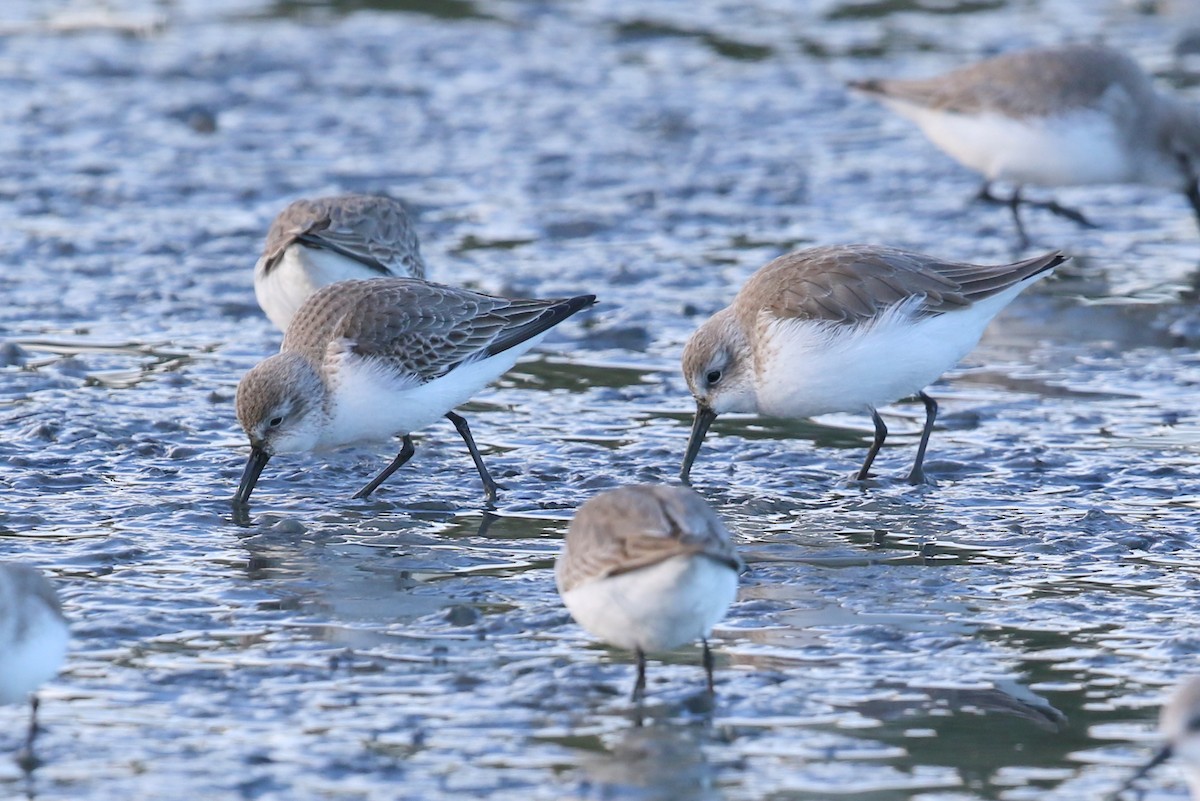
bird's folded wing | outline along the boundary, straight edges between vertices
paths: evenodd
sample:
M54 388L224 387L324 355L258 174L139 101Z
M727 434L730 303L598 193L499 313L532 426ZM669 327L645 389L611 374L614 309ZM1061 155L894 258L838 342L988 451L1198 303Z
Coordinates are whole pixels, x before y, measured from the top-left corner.
M619 492L596 498L606 507L581 520L578 515L567 540L571 553L562 582L566 590L589 581L637 570L679 555L703 554L738 570L742 564L723 526L711 513L704 515L660 494Z
M799 319L840 324L852 324L869 321L899 303L920 298L919 313L933 314L971 305L959 282L942 271L964 266L937 262L900 251L882 248L837 247L821 252L805 251L803 258L782 257L761 269L734 302L755 314L762 309L778 319Z
M352 341L351 351L358 356L383 360L398 370L429 381L444 375L462 364L494 356L544 331L566 317L569 301L498 298L461 289L422 282L395 279L384 282L372 281L363 284L380 284L361 296L354 313L341 319L333 336Z

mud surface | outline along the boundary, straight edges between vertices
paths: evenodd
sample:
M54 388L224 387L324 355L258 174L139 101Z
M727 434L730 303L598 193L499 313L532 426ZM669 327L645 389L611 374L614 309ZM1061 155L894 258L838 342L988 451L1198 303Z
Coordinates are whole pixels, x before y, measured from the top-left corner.
M1036 212L1027 217L1036 250L1064 248L1074 260L1009 307L969 358L931 390L943 406L926 465L936 487L904 484L923 414L916 402L886 409L892 436L868 488L849 482L870 441L870 419L850 414L792 423L734 416L717 422L692 477L734 530L749 565L737 604L717 633L718 697L707 709L697 648L652 662L646 726L633 725L629 656L594 644L569 620L554 590L552 563L573 508L591 493L632 481L675 480L693 408L677 364L686 336L769 258L807 244L875 241L983 263L1015 257L1007 211L969 203L977 181L896 116L843 90L845 79L882 74L926 75L1013 46L1101 39L1128 50L1167 87L1196 98L1197 66L1173 51L1178 22L1115 2L611 2L110 2L103 13L45 3L8 3L0 25L0 550L54 574L72 620L73 650L63 674L43 691L41 765L27 782L10 759L0 759L0 794L53 799L825 799L1080 799L1111 792L1153 745L1156 707L1177 678L1200 670L1197 530L1200 236L1185 199L1146 187L1107 187L1059 193L1101 225L1094 231ZM495 514L484 514L476 473L449 423L419 433L417 457L367 502L348 497L393 454L385 448L273 459L255 492L249 520L234 520L229 503L247 452L231 404L238 377L280 342L254 301L251 270L270 218L293 197L344 191L386 192L413 205L432 278L496 292L550 296L594 291L603 303L557 329L538 352L464 410L503 492ZM0 708L0 753L17 749L26 710ZM1186 797L1174 766L1147 779L1148 798Z

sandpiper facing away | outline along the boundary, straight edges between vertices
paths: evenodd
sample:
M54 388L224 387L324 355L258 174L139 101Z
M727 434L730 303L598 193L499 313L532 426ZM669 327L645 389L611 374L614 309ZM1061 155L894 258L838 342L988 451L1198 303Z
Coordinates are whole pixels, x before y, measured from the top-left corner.
M875 426L874 441L856 478L864 481L888 431L876 407L916 394L926 407L926 420L909 482L924 483L923 461L938 404L922 390L966 355L978 342L987 323L1019 293L1066 259L1056 252L1012 264L983 266L948 261L872 244L811 248L778 257L754 274L729 305L712 316L688 339L682 359L683 374L698 406L680 475L685 484L710 424L722 412L748 412L786 418L803 418L834 412L870 412Z
M453 423L465 442L483 482L487 503L495 503L497 486L486 469L465 419L452 411L508 369L552 327L595 302L594 295L548 300L500 298L414 279L382 278L339 282L318 290L297 312L288 329L279 352L255 366L240 381L236 395L237 416L251 443L251 453L234 500L245 505L266 462L275 454L330 449L402 436L402 449L392 462L353 497L365 498L415 453L410 434L445 416Z
M1185 193L1200 222L1200 111L1156 90L1150 79L1130 57L1112 48L1092 45L1069 45L1004 54L932 78L911 80L883 78L853 81L850 86L874 97L898 113L914 121L934 144L965 166L982 174L985 181L978 198L1009 205L1023 246L1028 240L1018 211L1021 205L1035 205L1089 226L1082 214L1054 203L1033 203L1021 197L1021 186L1028 184L1052 187L1116 183L1139 183L1165 187ZM999 198L990 191L992 181L1010 182L1016 186L1010 198Z
M585 630L609 644L635 652L638 672L632 700L641 701L645 691L646 653L670 650L701 639L709 694L713 693L713 659L707 640L714 625L721 620L735 598L741 565L724 524L701 497L689 488L638 484L604 492L588 500L576 512L557 560L555 572L558 590L571 615Z
M292 317L307 297L321 287L342 280L382 277L425 278L425 266L419 251L419 241L406 207L389 197L349 194L293 201L275 218L269 230L263 252L255 267L254 287L259 305L278 328L285 331Z

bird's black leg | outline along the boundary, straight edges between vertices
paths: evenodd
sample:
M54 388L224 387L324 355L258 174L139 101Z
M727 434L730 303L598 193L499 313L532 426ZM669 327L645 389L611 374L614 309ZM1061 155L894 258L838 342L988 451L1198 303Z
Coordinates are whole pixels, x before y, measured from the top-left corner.
M641 648L636 648L637 677L631 700L640 705L644 697L646 682L646 661L645 654Z
M1025 247L1030 243L1019 213L1019 206L1024 205L1046 210L1058 216L1066 218L1086 228L1097 227L1079 210L1064 206L1055 201L1037 201L1029 200L1021 196L1020 187L1016 188L1010 197L1003 198L991 192L991 183L986 181L975 196L975 200L1009 207L1017 230L1021 246ZM1200 207L1196 212L1200 219Z
M15 760L20 769L29 777L38 766L39 762L34 752L34 743L38 730L37 716L39 705L39 700L34 693L30 698L30 718L24 746L15 754Z
M40 701L36 695L31 695L30 702L30 720L26 740L26 749L31 755L33 752L33 745L38 729L37 717Z
M928 443L936 417L938 409L937 402L923 391L918 395L924 404L926 412L926 419L920 440L915 462L908 478L909 483L914 484L928 483L923 470L923 463Z
M1194 178L1190 183L1185 193L1196 215L1198 224L1200 224L1200 178Z
M1030 241L1020 216L1020 206L1024 202L1021 196L1019 187L1016 187L1008 201L1008 205L1011 212L1015 227L1017 231L1019 247L1023 248L1028 247Z
M864 462L857 476L857 481L865 481L869 476L869 472L875 458L883 444L887 436L888 432L886 425L876 410L872 409L872 419L874 424L875 430L873 442L868 452Z
M390 464L386 467L373 479L353 496L354 499L366 498L414 455L415 451L410 435L405 435L402 439L402 447L400 451Z
M1088 228L1096 228L1097 226L1093 223L1081 212L1075 209L1065 207L1054 201L1038 201L1036 202L1027 200L1023 202L1034 207L1046 210L1058 216L1069 219L1083 227Z
M1004 205L1008 203L1009 201L994 194L991 189L991 182L985 180L975 196L974 200L987 203Z
M1185 189L1185 194L1196 215L1198 224L1200 221L1200 177L1194 169L1192 160L1186 153L1178 152L1176 156L1181 172L1187 177L1188 183Z
M445 416L452 422L465 443L473 460L484 486L486 503L490 506L494 506L497 496L498 484L493 480L484 463L476 445L467 422L463 417L452 412L447 412Z
M1003 198L993 193L989 182L985 182L975 197L976 200L1009 207L1018 235L1019 243L1022 248L1029 245L1030 241L1020 215L1020 206L1024 205L1048 211L1055 215L1069 219L1086 228L1097 227L1079 210L1064 206L1055 201L1035 201L1022 197L1019 186L1009 198ZM1196 211L1200 218L1200 208Z
M705 669L707 678L707 687L710 698L715 694L715 689L713 673L714 667L714 659L707 640L702 638L703 654L703 665Z
M1021 204L1026 202L1021 197L1019 187L1015 188L1012 194L1007 199L992 192L990 181L985 180L983 184L975 196L974 200L996 205L1007 206L1011 212L1018 236L1018 247L1023 248L1028 246L1029 240L1023 224L1020 218L1019 208Z

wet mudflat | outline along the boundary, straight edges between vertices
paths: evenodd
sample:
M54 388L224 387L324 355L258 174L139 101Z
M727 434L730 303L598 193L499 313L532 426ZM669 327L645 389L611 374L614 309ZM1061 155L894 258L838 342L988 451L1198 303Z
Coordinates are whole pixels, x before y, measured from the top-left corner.
M1118 2L695 4L629 2L237 3L110 4L102 16L39 3L7 6L0 30L0 554L43 566L58 579L75 636L66 671L43 692L41 766L30 783L0 758L0 794L53 799L715 798L1078 799L1111 791L1152 744L1157 703L1180 676L1200 671L1198 422L1200 237L1184 198L1133 186L1060 192L1102 226L1090 231L1036 212L1027 219L1038 249L1064 248L1074 260L1009 307L968 360L931 391L943 405L926 466L937 487L904 484L922 418L921 404L896 404L884 414L893 433L868 488L850 483L872 432L866 416L838 415L803 424L723 416L710 435L692 478L734 530L751 570L717 639L718 702L707 710L697 648L651 664L647 726L634 727L626 698L634 676L626 656L592 644L570 621L556 596L551 565L572 510L588 494L631 481L674 481L693 408L677 364L686 336L769 258L806 244L875 241L983 263L1015 257L1006 211L966 204L977 182L901 120L842 89L845 79L876 74L929 74L1013 46L1101 39L1126 49L1176 90L1196 98L1197 70L1171 53L1178 25ZM269 219L292 197L341 191L388 192L414 206L432 278L501 293L550 296L594 291L603 304L557 328L539 351L465 409L503 494L489 515L472 465L449 423L419 434L417 457L367 502L348 497L392 455L385 448L273 459L255 493L248 520L235 520L229 505L246 453L231 404L238 377L280 342L253 300L251 269ZM1145 783L1148 799L1185 797L1177 772L1166 766ZM0 753L16 749L25 710L0 708Z

